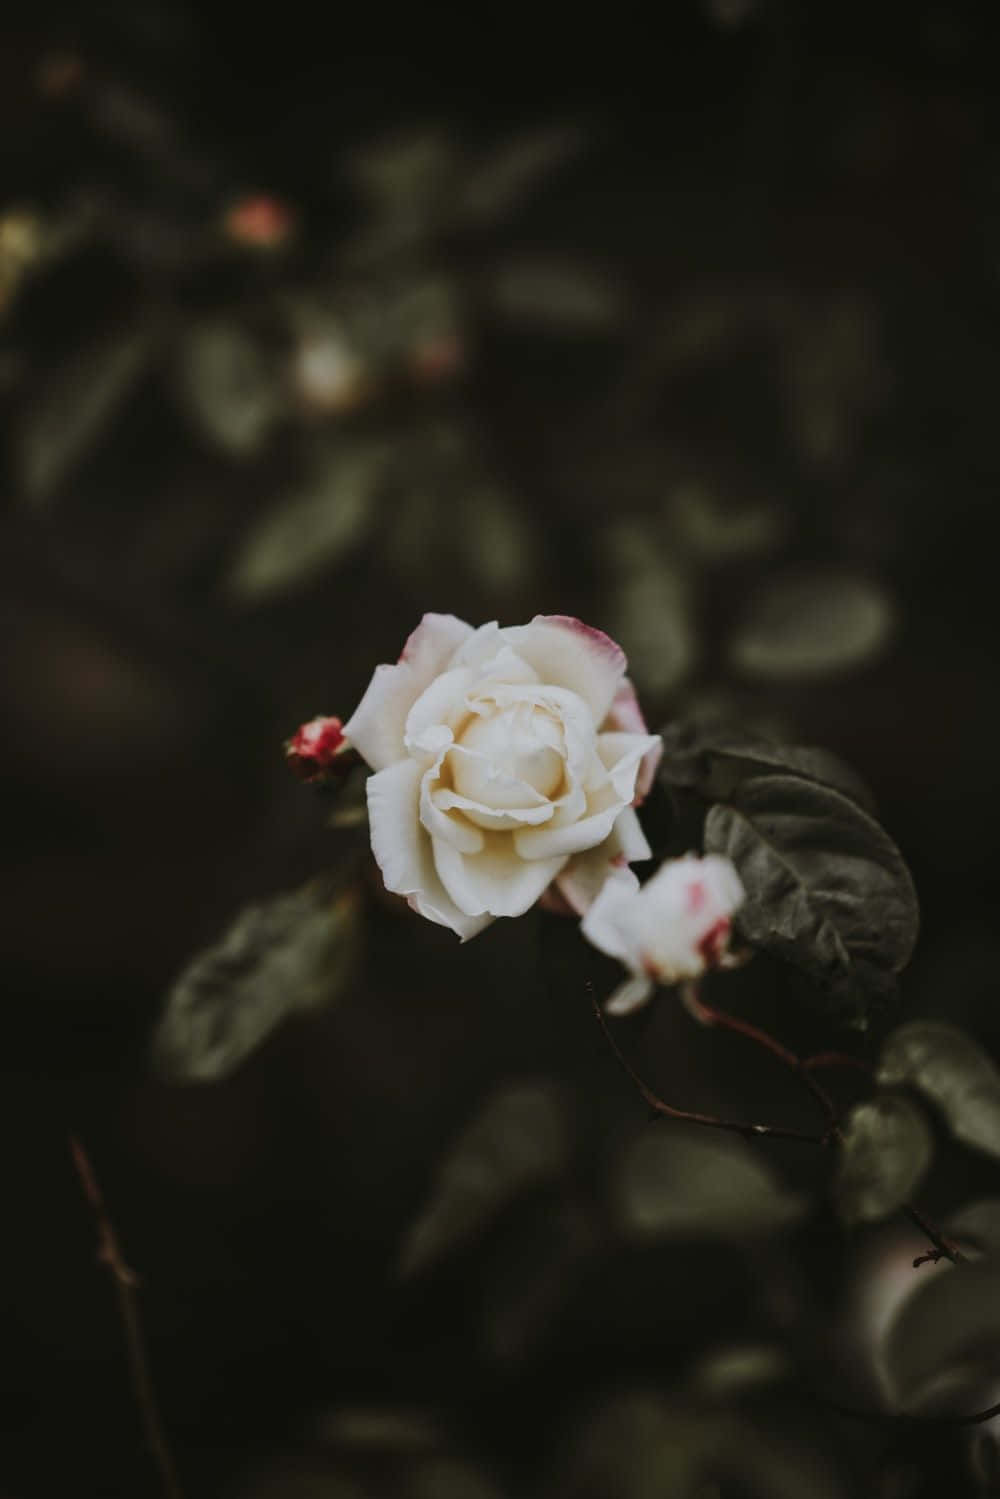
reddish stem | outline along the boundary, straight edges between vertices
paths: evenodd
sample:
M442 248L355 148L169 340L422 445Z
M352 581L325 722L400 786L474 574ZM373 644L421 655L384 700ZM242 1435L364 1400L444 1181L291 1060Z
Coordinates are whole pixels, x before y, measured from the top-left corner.
M97 1261L107 1266L115 1284L126 1342L130 1375L148 1447L159 1471L164 1495L169 1499L183 1499L156 1399L139 1314L137 1292L139 1278L124 1259L92 1165L82 1143L72 1133L69 1137L69 1148L84 1195L94 1217L98 1238Z

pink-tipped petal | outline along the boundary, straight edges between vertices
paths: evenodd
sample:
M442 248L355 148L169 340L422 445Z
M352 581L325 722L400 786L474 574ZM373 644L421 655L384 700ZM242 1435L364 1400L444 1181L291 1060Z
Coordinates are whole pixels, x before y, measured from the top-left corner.
M538 615L527 625L505 629L501 633L523 659L536 670L541 682L557 684L574 692L587 703L595 724L601 724L609 712L624 675L627 663L622 649L604 633L569 616L544 616Z
M610 711L602 727L607 730L646 735L648 730L632 681L627 676L621 683L612 703ZM641 805L652 787L663 752L662 742L658 736L656 742L643 756L636 779L635 790L635 805Z

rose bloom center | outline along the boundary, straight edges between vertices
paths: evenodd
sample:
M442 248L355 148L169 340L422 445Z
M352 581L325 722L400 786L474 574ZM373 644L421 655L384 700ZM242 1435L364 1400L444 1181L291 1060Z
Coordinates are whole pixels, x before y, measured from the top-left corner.
M454 788L459 794L486 807L500 811L524 806L524 784L545 799L559 790L564 775L563 736L560 725L549 711L527 704L519 704L484 715L473 715L460 734L458 744L472 753L452 755Z

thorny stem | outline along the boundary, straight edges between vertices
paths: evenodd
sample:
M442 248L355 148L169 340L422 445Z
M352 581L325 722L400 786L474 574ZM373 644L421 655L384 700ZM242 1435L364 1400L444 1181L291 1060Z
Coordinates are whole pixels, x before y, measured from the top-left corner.
M139 1278L124 1259L93 1168L85 1149L77 1137L71 1134L69 1138L70 1151L83 1192L95 1220L98 1238L97 1260L106 1265L115 1284L126 1343L130 1376L148 1447L158 1469L165 1499L182 1499L182 1493L158 1408L140 1321L137 1293Z
M700 1024L716 1026L742 1035L774 1056L799 1077L803 1084L821 1106L827 1121L827 1129L821 1136L771 1125L740 1122L676 1109L657 1096L638 1075L624 1056L611 1033L592 986L588 982L595 1013L611 1048L646 1103L658 1114L749 1136L796 1139L824 1146L842 1142L843 1136L835 1105L831 1097L811 1073L821 1066L855 1064L856 1060L840 1053L823 1053L804 1059L761 1028L737 1017L704 1004L694 983L686 983L680 991L685 1008ZM944 1236L929 1219L911 1204L904 1203L902 1209L933 1244L933 1254L919 1257L915 1264L945 1258L956 1264L966 1259L958 1246ZM860 1066L870 1074L866 1063Z
M742 1122L675 1108L654 1093L626 1059L613 1036L590 980L585 984L590 993L594 1011L609 1046L648 1106L660 1115L748 1136L794 1139L825 1146L844 1139L833 1100L811 1074L824 1067L852 1066L872 1077L872 1069L866 1062L843 1053L829 1052L802 1058L760 1027L702 1003L695 983L685 984L680 992L686 1009L700 1023L726 1029L748 1038L794 1071L825 1112L828 1128L822 1136L766 1124ZM925 1416L903 1412L876 1412L853 1408L823 1397L823 1403L851 1419L960 1426L981 1424L1000 1414L1000 1402L980 1412L959 1416ZM906 1202L901 1209L930 1241L934 1250L915 1259L914 1266L946 1258L956 1265L967 1260L960 1248L948 1238L914 1205Z

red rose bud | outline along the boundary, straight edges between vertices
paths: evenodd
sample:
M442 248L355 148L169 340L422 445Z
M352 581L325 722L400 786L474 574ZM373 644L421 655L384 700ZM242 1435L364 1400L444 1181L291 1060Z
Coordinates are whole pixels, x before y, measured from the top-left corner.
M286 758L293 772L308 783L326 779L334 772L334 762L339 761L336 768L337 773L350 767L355 758L347 752L351 749L344 737L342 722L339 718L319 716L303 724L285 744Z
M239 199L228 208L224 216L223 227L229 238L249 248L267 251L280 248L291 238L295 223L293 211L281 199L265 194L257 194Z

